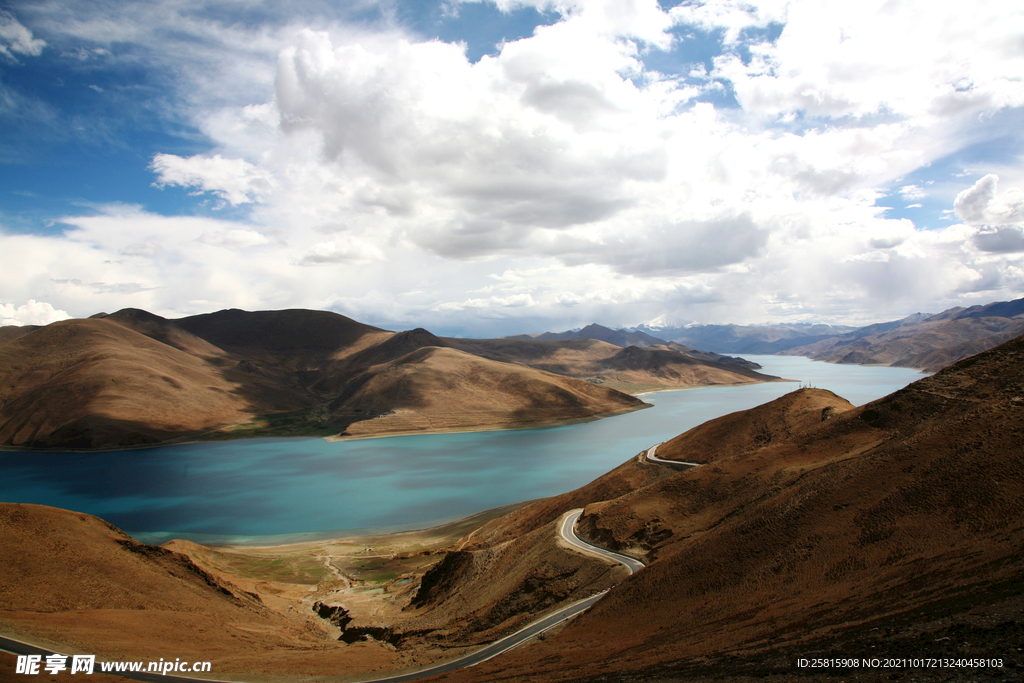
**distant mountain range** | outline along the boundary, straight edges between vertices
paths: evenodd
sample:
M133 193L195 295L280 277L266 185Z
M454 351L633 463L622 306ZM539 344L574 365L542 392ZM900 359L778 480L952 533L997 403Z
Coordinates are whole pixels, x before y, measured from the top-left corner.
M752 369L761 368L759 364L740 358L707 351L701 351L677 342L671 342L638 329L634 330L622 329L615 330L598 324L591 324L581 329L557 333L548 332L535 335L516 335L506 338L511 339L550 341L561 341L590 339L602 341L623 348L633 346L640 348L655 347L663 347L702 361L736 365Z
M741 364L720 363L705 354L695 357L674 348L624 348L599 341L477 340L442 339L421 328L397 333L369 326L331 312L300 310L249 312L231 309L172 321L135 308L41 327L0 327L0 445L40 448L104 448L129 447L183 440L275 435L370 436L387 434L509 428L597 418L647 406L626 392L701 385L727 385L776 380Z
M641 332L657 334L667 339L706 351L727 354L747 354L772 355L796 346L856 330L856 327L801 323L785 323L787 324L745 326L729 324L723 325L692 325L684 327L655 330L641 326L635 329Z
M892 323L869 326L844 334L825 338L806 344L792 347L781 353L788 355L801 355L830 362L911 367L933 372L964 358L985 351L1024 333L1024 298L1008 302L1000 302L967 308L953 308L936 315L917 314Z
M622 347L631 345L640 347L669 344L666 340L647 334L641 331L616 330L597 324L591 324L579 330L557 333L547 332L536 335L516 335L508 338L516 339L529 338L545 341L554 341L588 339L594 339Z
M643 325L630 329L611 330L595 323L577 331L526 336L538 339L570 339L593 338L621 346L681 345L689 348L692 356L697 348L722 362L730 362L718 354L799 355L830 362L911 367L933 372L961 359L996 346L1024 332L1024 298L1006 302L998 302L966 308L955 307L938 314L917 313L899 320L859 327L799 323L745 326L737 325L697 325L653 328Z

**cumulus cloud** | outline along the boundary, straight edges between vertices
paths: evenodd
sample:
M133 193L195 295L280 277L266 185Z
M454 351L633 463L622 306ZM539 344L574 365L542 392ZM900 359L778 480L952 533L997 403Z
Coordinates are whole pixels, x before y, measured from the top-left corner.
M985 252L1000 254L1007 254L1024 252L1024 230L1018 226L999 226L999 227L983 229L973 236L972 241L977 248Z
M928 192L919 186L915 185L907 185L899 188L899 191L902 197L906 200L917 200L922 199L928 196Z
M310 251L303 256L299 262L302 265L320 265L352 263L384 260L384 253L373 244L344 235L334 240L315 244Z
M715 60L714 75L730 80L744 109L771 116L798 110L814 116L836 117L881 114L908 116L922 121L937 116L955 116L992 108L1024 105L1024 85L1017 76L1024 67L1024 55L1019 46L1020 19L1006 14L1007 5L999 0L977 2L969 13L956 12L956 18L933 3L919 0L897 3L851 3L835 0L820 2L757 3L750 7L731 0L719 0L673 10L682 20L704 26L724 27L734 36L741 27L763 25L771 19L786 21L778 41L751 46L751 58L747 61L739 54L727 54Z
M161 187L169 185L197 188L198 193L211 192L233 206L260 200L273 188L273 180L268 172L242 159L226 159L217 154L211 157L200 155L185 158L170 154L156 154L150 166L157 176L156 185Z
M1018 188L1012 188L997 197L998 175L988 174L980 179L971 187L959 193L954 202L954 210L957 216L970 225L1004 225L1024 223L1024 193Z
M995 175L962 192L955 210L966 224L935 230L890 217L875 203L895 190L909 203L929 196L929 206L955 192L901 180L987 135L978 119L1024 104L1018 12L1008 12L1005 3L982 1L968 13L935 4L711 0L665 9L656 0L500 0L503 11L528 6L558 13L558 20L471 63L463 47L398 29L300 21L260 31L201 25L165 4L131 6L133 23L116 34L124 41L155 44L147 26L170 25L201 47L182 60L183 112L212 142L210 152L187 157L158 153L151 163L157 186L184 188L245 210L246 220L158 216L133 207L101 207L95 215L67 217L65 234L46 238L0 235L0 291L47 300L73 311L98 308L86 283L138 283L130 303L180 315L215 308L326 307L374 323L454 326L457 321L502 318L558 328L598 321L630 323L665 315L722 322L818 316L853 322L954 304L960 295L1020 296L1020 195L996 192ZM658 74L646 64L687 37L688 30L723 36L724 50L705 66L682 65L686 75ZM100 22L75 22L71 28L84 39L102 34Z
M530 293L514 294L505 297L495 296L484 299L480 298L469 299L461 302L446 302L436 306L436 310L443 311L461 311L469 309L519 308L536 304Z
M40 56L47 43L41 39L33 38L32 32L23 25L12 15L8 12L0 10L0 56L10 61L16 61L15 53L30 56Z
M29 299L27 303L17 306L5 303L0 305L0 326L44 325L71 318L66 311L56 309L50 304Z
M682 275L697 272L710 272L732 264L738 264L758 256L767 244L770 233L756 225L748 213L738 216L706 221L683 221L658 228L649 228L616 238L614 244L579 243L575 245L566 244L563 239L556 247L558 258L568 265L579 265L587 263L605 263L618 272L636 275Z

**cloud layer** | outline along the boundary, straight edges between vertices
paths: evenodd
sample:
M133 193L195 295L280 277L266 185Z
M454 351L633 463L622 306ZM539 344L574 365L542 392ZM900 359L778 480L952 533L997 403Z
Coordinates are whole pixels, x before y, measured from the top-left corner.
M985 127L994 115L1024 109L1024 12L1013 2L980 2L967 13L956 3L740 2L722 0L663 9L653 0L498 2L505 12L528 5L559 13L560 19L471 63L462 45L424 38L393 24L368 27L338 20L316 29L290 23L260 29L250 43L262 56L251 63L237 57L243 28L223 27L225 46L217 72L249 87L216 94L198 69L182 85L192 93L187 113L213 142L210 151L190 157L158 152L149 162L155 184L215 200L207 217L158 216L142 207L105 205L89 216L67 216L64 235L2 235L0 284L9 301L47 300L78 315L128 304L176 315L221 308L328 307L376 324L418 324L485 334L586 323L634 324L660 316L714 322L809 318L864 322L975 300L1014 298L1024 293L1024 175L1006 175L1007 160L926 183L912 176L968 146L1007 136L1022 150L1020 130ZM943 196L962 223L894 218L880 200L890 194L917 205ZM648 66L681 54L696 34L718 36L717 52L667 73Z

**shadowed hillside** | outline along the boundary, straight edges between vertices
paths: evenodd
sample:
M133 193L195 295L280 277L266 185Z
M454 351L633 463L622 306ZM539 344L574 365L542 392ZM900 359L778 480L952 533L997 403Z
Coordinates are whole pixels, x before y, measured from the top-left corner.
M112 314L55 323L41 328L21 329L0 338L0 445L80 449L130 447L191 439L270 435L372 435L446 430L511 428L601 417L646 406L642 401L613 389L527 367L478 357L469 352L448 348L448 343L421 329L395 334L332 313L300 310L255 312L231 310L172 321L134 308Z
M245 649L247 631L274 631L277 647L290 648L305 642L301 623L280 624L280 618L265 608L259 599L206 573L185 556L158 547L142 545L100 519L88 515L36 505L0 504L0 538L5 552L0 553L0 623L16 627L19 633L42 641L60 643L77 651L100 641L106 654L118 653L121 659L155 659L154 644L159 636L167 652L202 649L209 659L237 655L239 648ZM61 618L61 614L74 615L73 619ZM69 632L70 621L76 624Z
M764 405L717 418L657 446L657 457L703 464L684 470L647 460L645 451L581 489L525 505L477 526L440 552L417 541L403 552L343 541L311 546L220 551L178 541L163 548L140 546L96 518L37 506L0 505L0 537L6 551L0 567L0 627L45 641L130 654L169 643L184 653L209 652L221 672L245 675L335 675L341 669L365 678L446 659L531 621L537 614L616 584L592 609L532 643L475 666L434 679L450 681L690 681L723 680L947 681L1010 680L1020 670L1024 574L1024 348L1023 337L945 369L880 400L856 408L827 390L801 389ZM1003 670L799 670L797 658L1003 658ZM585 508L577 533L599 544L642 559L648 566L627 579L623 569L567 549L556 533L556 519L578 506ZM427 345L377 365L380 377L461 357L456 349ZM369 587L363 584L386 564L398 570Z
M633 680L680 680L796 673L796 657L1001 657L1019 667L1020 616L1024 603L1024 375L1024 338L968 359L859 409L822 390L800 390L760 407L711 421L658 447L658 457L708 463L682 472L635 459L579 491L530 505L484 526L474 537L482 547L539 528L562 510L588 503L579 532L604 545L643 558L650 565L612 590L608 596L554 637L497 661L449 676L444 680L603 680L611 674ZM917 672L912 680L977 680L973 671ZM892 680L893 671L857 671L855 680ZM850 671L818 676L850 681Z
M67 320L39 328L3 328L0 338L0 446L83 449L133 447L186 440L270 435L367 436L407 433L529 427L598 418L646 406L622 390L744 383L775 380L741 366L710 362L662 347L625 349L592 340L557 342L440 339L423 328L394 334L330 312L299 310L249 312L231 309L172 321L135 308L81 320ZM641 363L621 361L622 354L646 359Z
M1020 335L1024 328L1024 299L965 308L953 308L933 316L917 314L893 323L869 326L844 335L825 338L783 351L787 355L805 355L817 360L841 363L874 364L920 368L929 372L935 372L954 362L986 350Z
M513 338L480 340L468 339L445 339L450 346L484 357L508 363L516 363L547 371L579 378L625 391L636 392L673 388L720 385L734 385L777 380L779 378L755 372L760 366L742 359L703 353L678 344L624 347L596 339L544 340L546 339Z

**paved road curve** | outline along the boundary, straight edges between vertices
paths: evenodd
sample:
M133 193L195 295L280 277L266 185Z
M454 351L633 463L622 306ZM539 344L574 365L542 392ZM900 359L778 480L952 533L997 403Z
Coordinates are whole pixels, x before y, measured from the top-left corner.
M491 644L472 654L426 669L419 670L412 673L376 679L370 679L362 683L400 683L476 665L514 648L553 627L576 616L590 607L606 594L606 590L567 606L533 623L513 634ZM565 514L559 526L559 532L563 539L582 552L620 563L627 567L631 574L643 568L644 564L638 560L591 544L579 538L575 532L575 526L584 509L575 509Z
M575 527L584 509L575 509L566 514L560 526L560 535L573 546L585 553L612 560L624 565L630 570L630 574L637 572L645 566L640 560L599 547L581 539L575 534Z
M492 643L473 653L438 665L408 673L373 679L366 679L366 683L400 683L449 672L478 664L510 650L583 612L604 596L607 590L571 604L530 624L517 632ZM638 560L594 546L578 538L575 533L574 526L583 510L579 509L566 514L560 526L560 533L565 540L583 552L619 562L628 567L631 574L643 568L643 564ZM160 681L166 683L190 683L213 680L174 675L165 675L138 673L119 674L123 677L141 681ZM55 652L12 639L0 637L0 649L15 654L39 654L45 656Z
M689 469L689 468L701 466L701 464L681 461L676 461L668 460L656 457L655 454L657 447L662 444L657 444L649 449L648 450L645 455L646 459L650 462L665 465L676 467L678 469Z

